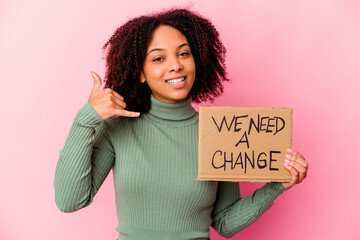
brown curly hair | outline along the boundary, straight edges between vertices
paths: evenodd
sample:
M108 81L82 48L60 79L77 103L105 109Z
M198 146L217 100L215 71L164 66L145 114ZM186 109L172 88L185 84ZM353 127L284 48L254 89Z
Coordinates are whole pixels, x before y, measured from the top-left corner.
M202 102L208 100L212 101L223 92L222 81L228 81L225 64L225 57L226 49L220 40L218 32L210 21L186 9L178 9L176 8L153 14L139 17L130 20L126 23L118 28L103 47L104 52L107 50L106 62L105 87L110 88L122 95L127 105L126 109L132 111L136 111L144 113L148 112L150 108L150 98L151 90L146 83L140 83L140 77L148 46L150 42L152 34L156 28L162 25L167 25L173 27L178 30L187 38L195 61L196 69L196 74L194 84L189 94L192 96L192 100L196 102Z

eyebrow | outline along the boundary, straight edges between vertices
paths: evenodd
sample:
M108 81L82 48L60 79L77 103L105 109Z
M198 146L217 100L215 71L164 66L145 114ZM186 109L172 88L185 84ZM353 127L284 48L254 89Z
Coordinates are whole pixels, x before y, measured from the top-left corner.
M151 52L156 51L162 51L165 49L159 48L155 48L151 50L147 53L148 56ZM187 45L188 46L190 45L187 43L185 43L180 45L176 48L180 49L182 47Z

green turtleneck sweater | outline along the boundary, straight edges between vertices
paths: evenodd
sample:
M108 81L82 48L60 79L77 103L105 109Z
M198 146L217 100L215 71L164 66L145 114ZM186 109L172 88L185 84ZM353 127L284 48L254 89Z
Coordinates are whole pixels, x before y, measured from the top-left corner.
M151 110L137 118L120 117L103 121L88 102L80 109L75 118L64 147L60 151L60 155L55 174L55 197L58 207L65 212L73 212L90 204L101 185L109 173L113 169L117 211L119 239L208 239L210 225L222 236L231 237L254 222L271 206L273 202L285 189L280 183L268 183L250 195L241 199L237 182L197 181L198 135L198 113L191 107L191 97L180 103L171 104L160 102L151 95Z

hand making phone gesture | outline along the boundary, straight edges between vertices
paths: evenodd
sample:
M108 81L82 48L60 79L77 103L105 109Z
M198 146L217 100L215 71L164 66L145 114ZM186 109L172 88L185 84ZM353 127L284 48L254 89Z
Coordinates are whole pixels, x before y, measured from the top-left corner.
M137 117L141 114L138 112L134 112L125 110L126 104L123 97L113 90L109 88L102 89L102 83L101 78L94 72L90 72L94 80L94 85L88 100L89 103L101 117L104 120L111 118L116 118L120 116L131 117Z

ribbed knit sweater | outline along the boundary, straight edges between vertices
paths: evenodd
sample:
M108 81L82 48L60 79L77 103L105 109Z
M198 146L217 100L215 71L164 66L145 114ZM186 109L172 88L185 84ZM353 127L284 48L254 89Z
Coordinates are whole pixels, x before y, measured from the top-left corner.
M286 189L279 183L268 183L244 198L240 198L239 185L235 182L197 181L198 135L198 114L191 105L190 97L184 102L172 104L161 102L151 96L151 107L149 112L137 118L120 117L113 119L103 120L88 102L77 113L64 146L61 150L54 181L56 202L60 210L66 212L73 212L90 204L101 185L109 173L113 168L117 213L119 223L116 229L119 233L119 239L208 239L210 225L222 236L231 237L254 222L272 205L274 200Z

